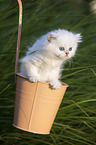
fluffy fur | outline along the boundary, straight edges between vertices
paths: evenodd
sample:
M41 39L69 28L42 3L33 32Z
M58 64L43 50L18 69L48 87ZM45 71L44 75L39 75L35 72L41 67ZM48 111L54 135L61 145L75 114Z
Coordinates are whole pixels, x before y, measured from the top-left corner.
M25 57L24 57L20 60L21 64L21 69L20 67L21 72L21 76L22 75L28 78L31 82L35 82L39 81L51 83L49 84L55 89L59 89L61 85L60 81L59 81L61 69L61 65L66 62L67 59L69 59L74 56L76 51L78 42L81 42L81 35L79 34L75 34L66 30L60 29L58 29L50 32L44 35L34 43L32 47L29 48L27 52Z

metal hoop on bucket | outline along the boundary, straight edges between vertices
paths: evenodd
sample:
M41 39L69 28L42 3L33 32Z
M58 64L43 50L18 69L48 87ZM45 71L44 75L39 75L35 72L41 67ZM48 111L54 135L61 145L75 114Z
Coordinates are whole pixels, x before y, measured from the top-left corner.
M21 0L17 0L19 5L19 19L18 32L17 43L16 56L15 70L15 81L16 79L16 75L18 67L18 60L19 56L20 42L21 34L22 20L22 4Z

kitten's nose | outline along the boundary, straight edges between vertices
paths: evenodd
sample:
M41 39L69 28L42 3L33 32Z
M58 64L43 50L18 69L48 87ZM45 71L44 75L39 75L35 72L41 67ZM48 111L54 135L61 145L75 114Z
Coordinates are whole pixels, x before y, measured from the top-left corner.
M67 57L69 53L69 52L64 53L66 54Z

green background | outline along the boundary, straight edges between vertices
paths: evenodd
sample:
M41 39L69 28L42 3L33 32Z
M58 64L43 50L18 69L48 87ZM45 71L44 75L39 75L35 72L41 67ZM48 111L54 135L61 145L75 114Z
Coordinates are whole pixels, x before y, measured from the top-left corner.
M16 0L0 0L0 144L5 145L68 145L96 145L96 15L91 10L90 0L22 0L23 6L23 18L22 33L20 49L20 58L25 55L27 48L25 47L32 45L35 41L39 37L49 31L60 28L69 30L76 33L81 33L83 37L83 42L79 44L75 57L70 60L66 63L64 71L63 71L61 80L69 85L69 86L62 102L54 123L50 135L41 135L25 132L17 129L12 126L13 120L14 107L15 97L15 79L14 75L15 67L16 45L17 41L18 23L18 4Z

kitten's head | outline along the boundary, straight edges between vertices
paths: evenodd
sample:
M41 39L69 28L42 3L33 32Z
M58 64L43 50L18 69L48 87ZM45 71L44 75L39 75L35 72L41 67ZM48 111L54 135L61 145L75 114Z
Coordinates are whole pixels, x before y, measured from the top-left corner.
M66 60L74 56L77 48L78 42L81 42L81 34L75 34L66 30L58 29L60 30L56 30L49 33L48 34L47 38L48 42L48 46L52 54L53 54L57 57L63 60Z

